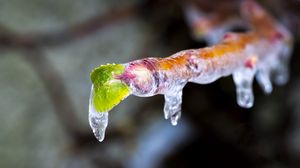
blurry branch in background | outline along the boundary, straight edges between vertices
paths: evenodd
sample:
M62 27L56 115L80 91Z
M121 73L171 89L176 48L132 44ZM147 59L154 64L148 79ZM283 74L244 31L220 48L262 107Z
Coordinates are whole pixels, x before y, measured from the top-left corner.
M223 35L228 32L232 31L233 28L244 27L245 24L243 20L239 15L239 8L238 3L229 3L225 1L222 1L218 3L217 7L209 7L209 4L201 3L202 1L193 1L189 2L185 2L182 4L184 12L186 19L185 19L190 28L192 33L192 37L197 41L202 40L206 41L210 45L215 44L222 40Z
M82 130L82 125L79 120L76 116L74 112L75 108L67 92L67 89L64 83L62 78L59 74L55 69L55 68L47 59L39 49L35 47L28 47L21 50L24 52L24 56L34 69L37 74L43 83L46 89L53 104L54 108L54 112L56 112L59 120L66 132L72 136L72 139L76 139L75 135L81 134Z
M37 73L44 85L54 106L54 110L61 124L67 133L75 143L79 144L89 139L93 138L90 132L85 133L83 129L84 128L80 122L79 118L76 117L75 108L67 92L67 90L61 75L56 71L55 67L51 64L42 51L42 47L53 47L65 44L92 34L109 25L113 24L113 23L130 17L136 14L138 10L138 5L134 5L130 6L124 7L118 9L114 9L104 14L100 14L83 21L79 23L65 28L65 29L53 32L45 33L27 33L21 34L12 31L0 24L0 50L14 49L20 51Z
M117 9L113 9L105 14L100 14L83 21L77 24L71 26L64 29L52 32L46 33L23 33L25 34L12 33L6 28L0 25L0 46L13 47L19 47L21 48L30 46L43 47L52 47L64 44L82 38L86 36L94 33L98 31L102 28L112 24L118 21L126 19L131 17L138 12L139 5L133 5Z

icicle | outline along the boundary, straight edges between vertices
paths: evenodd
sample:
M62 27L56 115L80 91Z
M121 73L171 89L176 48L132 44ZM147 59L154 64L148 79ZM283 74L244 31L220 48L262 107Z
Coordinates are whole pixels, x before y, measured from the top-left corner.
M277 48L277 52L274 54L272 64L273 64L274 80L275 84L279 85L279 86L283 85L287 83L289 79L289 67L290 59L292 48L292 44L286 43L280 43L276 46Z
M105 131L107 127L108 123L108 112L97 112L94 107L93 104L92 100L93 94L93 87L92 85L90 98L89 105L89 123L96 138L101 142L104 140L105 135Z
M270 72L269 68L266 68L258 70L257 75L256 73L256 78L258 83L262 89L266 94L270 94L271 93L273 89L270 77ZM267 66L269 65L265 65L263 66Z
M275 75L274 82L278 85L283 85L287 83L289 79L289 70L288 63L284 62L284 60L278 60L283 62L279 62L277 66L276 66L274 71Z
M171 124L175 126L176 124L177 126L177 122L181 116L181 112L182 96L182 89L186 83L187 82L185 82L177 85L168 91L169 92L164 95L165 100L164 109L164 113L165 119L169 119L171 120Z
M246 108L250 108L253 106L254 102L254 97L252 87L253 80L255 72L255 70L254 69L246 68L242 68L233 73L233 77L235 85L236 85L237 99L237 103L242 107Z
M173 96L165 95L165 99L164 112L165 119L169 119L170 117L172 125L177 125L177 122L181 115L181 110L182 96Z
M96 138L101 142L104 140L105 135L105 131L108 124L108 112L100 112L102 113L97 112L93 113L94 112L90 112L89 115L89 123L91 127Z

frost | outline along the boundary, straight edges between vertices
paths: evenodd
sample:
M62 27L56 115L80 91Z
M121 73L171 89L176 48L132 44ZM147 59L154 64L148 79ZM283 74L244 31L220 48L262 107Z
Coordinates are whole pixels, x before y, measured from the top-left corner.
M97 112L94 107L92 100L93 94L93 87L92 85L91 92L89 103L89 123L92 130L96 138L101 142L104 140L105 135L105 131L107 127L108 123L108 112Z

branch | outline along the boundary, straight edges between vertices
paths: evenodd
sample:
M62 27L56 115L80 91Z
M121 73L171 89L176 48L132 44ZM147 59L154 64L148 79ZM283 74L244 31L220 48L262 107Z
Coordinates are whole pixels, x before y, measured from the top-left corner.
M53 103L54 111L66 132L79 144L81 140L77 137L84 137L84 139L88 139L93 135L88 136L83 132L82 125L76 115L74 106L67 92L62 78L53 66L43 54L40 47L55 47L84 37L92 34L104 27L121 20L126 19L134 15L137 11L139 5L131 5L131 6L114 9L104 14L100 14L90 18L82 22L55 32L45 33L38 33L34 34L32 33L20 34L12 31L4 26L0 25L0 49L20 49L26 59L33 67L43 83Z
M0 26L0 46L13 47L28 47L33 46L37 47L48 46L52 46L50 47L61 45L69 42L75 40L79 39L92 34L104 27L114 23L118 21L123 20L129 18L135 14L138 11L139 5L134 5L117 9L113 9L105 14L100 14L90 18L82 22L52 33L39 33L35 34L31 33L23 34L12 33L2 26Z
M83 127L76 115L75 111L74 106L67 92L66 87L61 76L59 74L47 59L41 52L38 48L27 48L23 50L26 61L28 61L35 70L35 71L40 78L44 85L46 90L47 91L52 102L53 103L54 111L56 114L66 132L70 134L71 137L76 138L77 135L82 134L83 130Z

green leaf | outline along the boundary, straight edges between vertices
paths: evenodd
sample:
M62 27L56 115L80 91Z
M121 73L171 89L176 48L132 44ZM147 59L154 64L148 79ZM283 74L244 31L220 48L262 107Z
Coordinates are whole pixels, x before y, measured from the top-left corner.
M124 72L125 68L124 65L120 64L106 64L108 65L103 65L99 67L92 71L91 75L91 79L94 86L94 87L92 97L93 104L97 112L106 112L110 110L128 96L131 92L131 91L128 85L124 83L120 80L115 78L116 75L120 75Z

